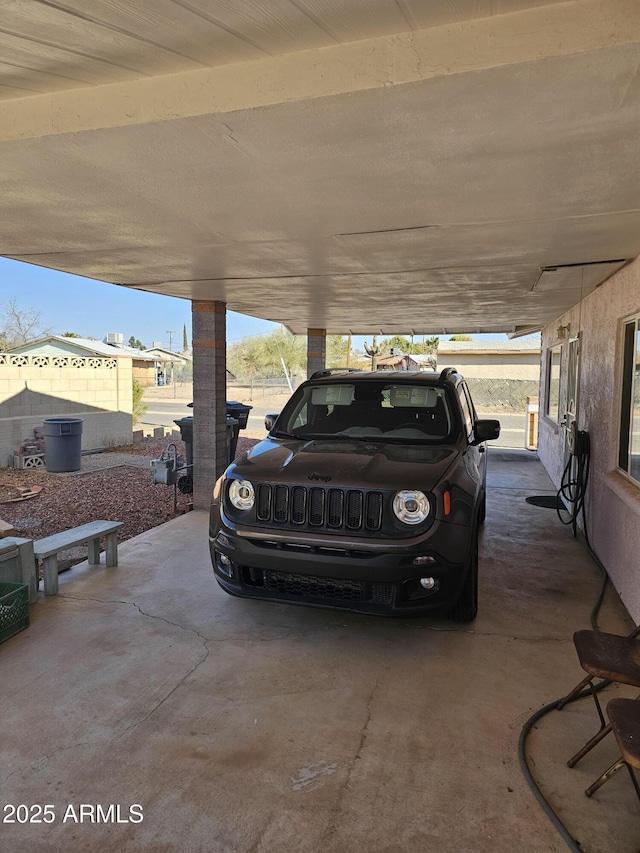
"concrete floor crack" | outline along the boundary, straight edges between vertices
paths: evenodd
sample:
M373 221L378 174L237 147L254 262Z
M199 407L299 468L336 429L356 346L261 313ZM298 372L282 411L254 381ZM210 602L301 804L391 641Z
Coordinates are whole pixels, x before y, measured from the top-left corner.
M194 628L189 628L162 617L154 615L145 611L137 603L114 599L103 599L73 596L62 596L70 599L82 601L96 601L102 603L115 603L135 608L141 615L151 619L155 619L194 635L200 639L205 653L197 663L187 671L162 699L155 704L143 717L130 725L123 731L110 741L114 743L146 721L163 705L208 658L211 651L208 644L215 641L203 635Z
M327 842L336 831L343 793L348 789L352 775L360 759L366 744L367 734L372 718L372 706L379 683L376 681L367 700L365 712L365 719L361 730L360 737L355 753L348 765L345 779L338 791L332 815L329 820L320 846L324 849L328 849L329 846Z
M175 692L179 690L182 686L207 660L211 651L208 645L208 640L203 642L205 653L201 659L183 675L161 700L156 703L143 717L130 725L114 738L112 739L111 743L115 743L121 739L126 735L147 721L160 708L172 697Z
M0 780L0 789L16 774L34 770L47 762L55 756L62 753L82 747L89 746L96 746L102 743L109 742L106 738L93 741L85 741L76 743L56 749L29 765L25 766L21 766L10 772L7 776Z
M121 604L127 606L134 607L142 615L148 618L158 620L184 631L189 632L194 634L205 642L212 642L215 638L206 637L194 628L186 627L160 616L148 612L142 609L142 607L135 602L127 601L116 599L108 599L67 595L59 595L60 598L81 601L92 601L100 603L106 603Z

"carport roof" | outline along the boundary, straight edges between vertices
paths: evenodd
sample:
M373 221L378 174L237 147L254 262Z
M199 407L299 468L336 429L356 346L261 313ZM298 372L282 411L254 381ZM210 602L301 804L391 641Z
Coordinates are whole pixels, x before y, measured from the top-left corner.
M273 0L234 5L219 0L157 3L151 0L87 3L16 1L0 5L0 218L0 255L130 287L192 299L225 301L230 309L282 323L298 334L315 327L336 333L526 332L553 321L640 251L640 8L634 0L529 1L432 3L425 0L352 0Z

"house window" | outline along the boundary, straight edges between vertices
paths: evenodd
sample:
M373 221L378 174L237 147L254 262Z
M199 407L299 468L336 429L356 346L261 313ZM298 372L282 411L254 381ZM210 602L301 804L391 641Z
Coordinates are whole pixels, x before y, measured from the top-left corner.
M619 467L626 472L635 480L640 482L640 316L624 324L623 363L619 446Z
M561 345L557 345L547 350L546 379L546 395L545 414L549 417L557 421L559 420L560 384L560 373L562 349Z

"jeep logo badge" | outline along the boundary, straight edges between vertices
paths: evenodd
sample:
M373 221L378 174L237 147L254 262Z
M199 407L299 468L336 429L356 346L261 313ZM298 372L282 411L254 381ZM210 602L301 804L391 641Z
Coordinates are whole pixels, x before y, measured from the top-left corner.
M325 483L329 482L333 478L329 475L322 475L314 472L308 475L308 479L318 481Z

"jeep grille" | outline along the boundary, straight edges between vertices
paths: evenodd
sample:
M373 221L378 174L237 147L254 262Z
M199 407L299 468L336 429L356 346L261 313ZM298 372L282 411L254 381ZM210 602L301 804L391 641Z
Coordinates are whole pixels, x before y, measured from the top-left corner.
M257 487L257 519L262 522L272 522L296 528L307 527L312 528L345 529L351 531L374 532L382 530L383 494L378 491L345 490L332 488L261 484Z

